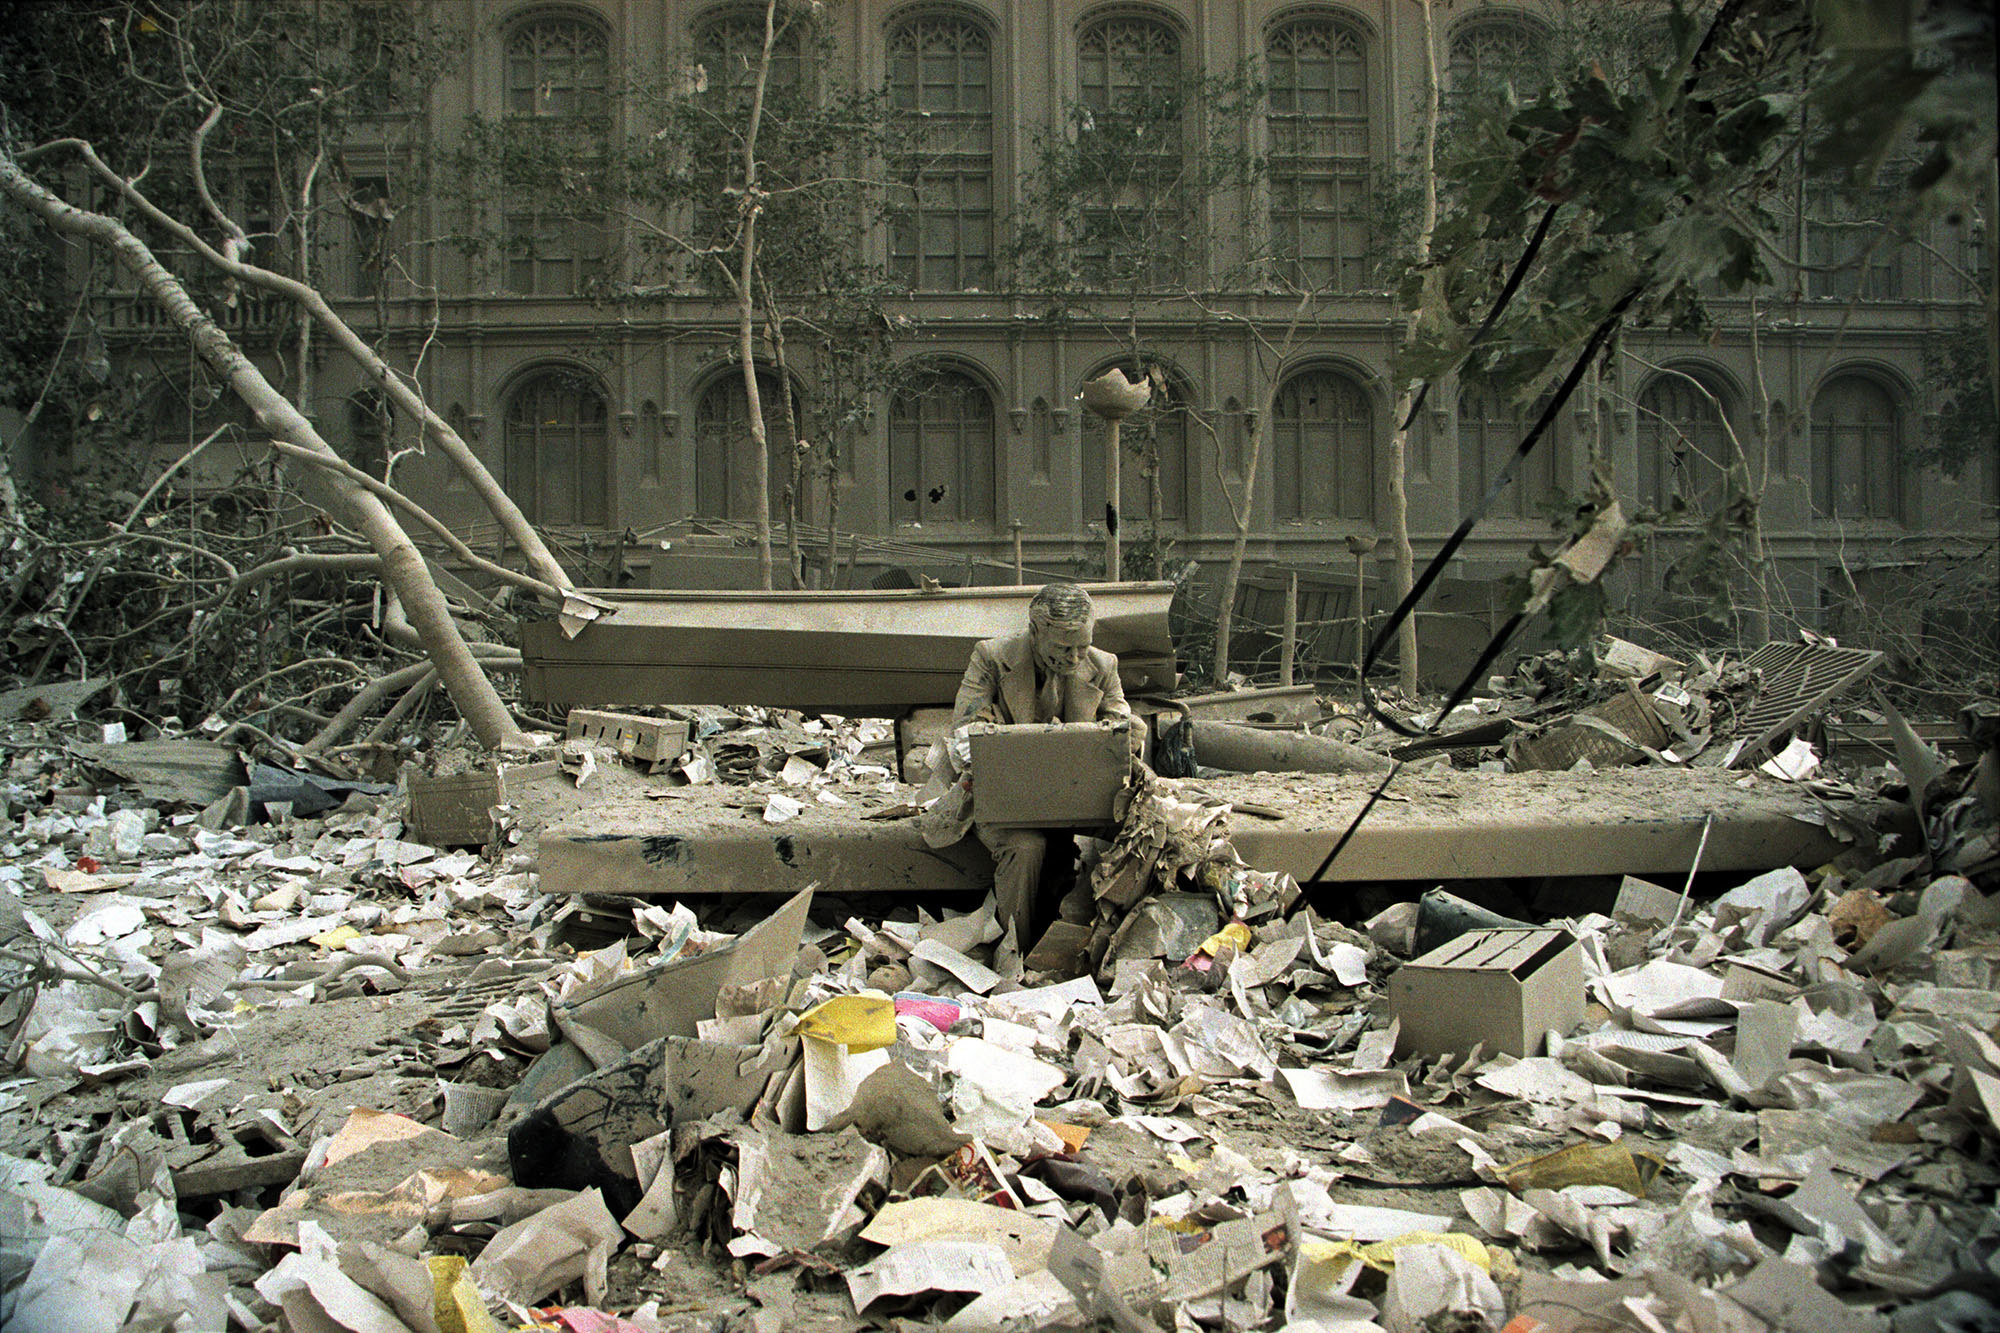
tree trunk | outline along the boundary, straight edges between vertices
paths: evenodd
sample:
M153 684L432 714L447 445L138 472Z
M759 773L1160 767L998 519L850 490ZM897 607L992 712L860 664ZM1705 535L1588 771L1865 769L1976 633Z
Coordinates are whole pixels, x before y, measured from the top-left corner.
M827 542L824 571L823 586L829 589L838 587L838 541L839 537L838 520L839 515L838 456L837 447L829 444L824 470L826 493L826 534ZM832 439L838 439L838 427L832 433Z
M760 586L767 590L774 589L768 444L755 368L755 286L758 219L761 211L757 142L774 43L777 0L767 0L762 51L756 77L749 122L744 136L743 217L738 237L739 269L735 282L738 305L738 349L746 396L746 412L753 450L754 505Z
M1391 765L1390 758L1333 737L1219 721L1194 720L1190 723L1195 757L1202 766L1237 772L1359 773L1386 771Z
M782 317L776 309L770 284L763 285L767 342L771 348L776 375L780 386L780 402L785 437L790 441L787 484L785 495L786 511L789 586L796 590L805 588L804 565L801 553L799 528L805 512L805 453L794 408Z
M1219 688L1225 685L1232 651L1233 607L1247 550L1247 541L1253 510L1255 483L1261 460L1261 447L1276 389L1274 382L1266 396L1265 411L1259 414L1251 428L1244 466L1244 492L1242 504L1235 514L1235 527L1230 554L1219 591L1219 602L1214 641L1214 682Z
M115 219L73 208L25 175L10 153L0 152L0 190L57 230L107 247L189 338L198 356L227 381L264 429L276 438L336 461L338 456L305 418L240 351L141 240ZM381 559L384 579L402 600L428 654L465 719L488 748L521 747L526 740L468 648L416 548L381 499L322 468L309 468L301 480L308 492L325 496L325 507L355 525Z
M1397 398L1395 429L1390 446L1389 507L1397 601L1407 598L1414 584L1414 554L1409 535L1407 489L1408 432L1403 423L1410 417L1412 394L1407 387ZM1438 211L1435 165L1436 140L1439 121L1439 86L1436 45L1431 0L1422 0L1421 21L1425 55L1425 107L1421 175L1423 182L1423 217L1415 248L1419 265L1427 258ZM1403 618L1397 633L1399 684L1406 697L1416 695L1418 682L1418 656L1415 612ZM1416 334L1419 316L1414 312L1406 324L1406 337Z
M1246 553L1264 435L1272 419L1279 387L1276 375L1296 344L1301 325L1315 298L1315 292L1309 287L1298 291L1298 297L1281 341L1274 345L1258 334L1258 357L1269 354L1272 373L1266 376L1260 409L1251 422L1247 456L1243 466L1243 489L1241 505L1230 499L1235 528L1231 551L1220 591L1221 599L1215 637L1214 674L1218 687L1226 678L1230 659L1233 624L1233 603ZM1222 483L1227 498L1227 482Z

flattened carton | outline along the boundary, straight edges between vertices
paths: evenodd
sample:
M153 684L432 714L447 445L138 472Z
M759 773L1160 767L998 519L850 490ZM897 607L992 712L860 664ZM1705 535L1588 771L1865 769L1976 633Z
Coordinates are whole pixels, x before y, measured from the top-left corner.
M987 731L974 731L971 739L975 818L992 825L1056 828L1113 824L1113 801L1127 779L1132 753L1132 723L1121 721L1108 725L1100 723L1061 723L996 726Z
M1521 1058L1539 1052L1546 1031L1567 1032L1583 1020L1585 1000L1580 948L1569 932L1556 928L1483 929L1464 934L1406 964L1390 977L1390 998L1399 1023L1398 1056L1414 1052L1432 1056L1466 1051L1482 1041L1488 1054L1504 1052Z

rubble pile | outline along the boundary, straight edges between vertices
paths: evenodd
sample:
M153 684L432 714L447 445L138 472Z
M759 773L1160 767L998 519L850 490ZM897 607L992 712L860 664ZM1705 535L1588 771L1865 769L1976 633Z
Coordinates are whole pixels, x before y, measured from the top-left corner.
M72 744L80 725L35 720L10 732L0 859L0 1324L11 1329L679 1330L885 1327L1360 1330L1971 1329L1999 1320L2000 914L1989 898L1993 812L1966 773L1909 750L1898 774L1922 829L1814 869L1751 876L1714 898L1629 877L1603 911L1514 924L1434 894L1351 925L1321 917L1285 876L1242 865L1230 845L1231 809L1192 780L1139 777L1117 838L1089 847L1073 948L1048 956L1000 931L990 900L967 911L849 897L827 882L782 902L627 903L617 937L536 876L531 810L496 804L484 853L417 841L406 790L255 784L136 797ZM543 781L575 786L642 771L666 800L704 789L761 824L804 802L910 814L914 792L873 760L879 727L697 711L670 763L596 722L551 751Z
M1775 642L1742 657L1697 655L1691 664L1612 636L1602 636L1587 653L1557 651L1522 658L1511 673L1489 677L1486 692L1454 708L1449 716L1419 713L1411 721L1432 734L1390 748L1400 760L1448 754L1456 765L1496 771L1585 770L1647 764L1733 768L1757 766L1774 776L1797 781L1813 776L1828 749L1826 704L1865 681L1885 659L1880 651L1844 648L1823 636L1805 634L1798 643ZM1859 707L1853 716L1876 726L1885 723L1884 711ZM1803 732L1817 731L1818 746Z

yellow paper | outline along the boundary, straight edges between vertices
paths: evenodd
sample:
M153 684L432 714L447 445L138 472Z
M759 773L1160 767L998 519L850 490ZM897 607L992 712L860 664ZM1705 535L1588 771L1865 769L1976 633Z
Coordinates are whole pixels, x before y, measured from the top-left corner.
M1089 1127L1037 1118L1038 1123L1049 1129L1063 1140L1066 1150L1073 1154L1081 1150L1092 1132Z
M866 1052L892 1046L897 1038L893 998L880 992L863 992L858 994L838 996L825 1001L800 1016L796 1028L797 1033L847 1048L850 1053Z
M1579 1142L1554 1152L1517 1162L1502 1168L1502 1176L1509 1188L1517 1194L1532 1188L1558 1190L1577 1185L1610 1185L1642 1199L1647 1195L1651 1183L1665 1165L1658 1157L1645 1153L1635 1153L1623 1142L1605 1143Z
M373 1109L356 1107L330 1142L324 1165L330 1166L375 1144L413 1138L429 1132L431 1128L405 1116Z
M309 937L310 942L326 949L335 951L344 949L348 942L361 938L361 932L350 925L343 925L329 931Z
M437 1255L426 1258L434 1285L434 1318L440 1333L502 1333L487 1310L477 1289L468 1274L466 1259L456 1255Z
M1249 948L1252 941L1252 935L1248 926L1240 921L1233 921L1203 941L1195 953L1214 957L1225 945L1235 948L1239 953Z
M1491 1272L1491 1263L1486 1246L1476 1238L1465 1234L1418 1231L1407 1233L1378 1242L1366 1243L1354 1241L1309 1242L1300 1246L1302 1262L1330 1265L1332 1274L1337 1276L1353 1263L1358 1262L1378 1271L1386 1272L1394 1268L1396 1251L1407 1246L1431 1244L1440 1245L1457 1253L1483 1270Z

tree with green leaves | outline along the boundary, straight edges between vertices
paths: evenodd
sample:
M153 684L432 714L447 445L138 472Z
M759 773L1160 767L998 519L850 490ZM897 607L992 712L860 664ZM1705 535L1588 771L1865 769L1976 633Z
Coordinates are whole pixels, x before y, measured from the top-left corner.
M1842 0L1812 9L1774 0L1730 0L1704 13L1676 3L1667 12L1667 56L1629 81L1616 81L1599 65L1567 73L1530 100L1507 88L1461 123L1445 169L1454 186L1426 259L1407 268L1401 292L1418 319L1399 372L1431 385L1474 374L1525 401L1548 392L1508 471L1533 449L1564 404L1625 326L1653 322L1688 331L1707 327L1704 292L1753 290L1770 285L1772 239L1784 230L1777 188L1791 168L1797 112L1812 105L1832 128L1812 153L1822 165L1847 165L1864 174L1886 159L1886 145L1911 127L1933 150L1902 184L1909 217L1974 206L1979 190L1992 194L1992 100L1963 101L1942 94L1960 74L1919 54L1924 39L1911 4L1885 25L1868 21L1866 5ZM1577 505L1575 532L1589 531L1617 500L1602 484ZM1593 613L1567 615L1572 624L1593 619L1602 584L1574 584L1556 599L1590 603ZM1421 592L1463 538L1461 529L1417 586ZM1984 23L1989 81L1991 15Z

